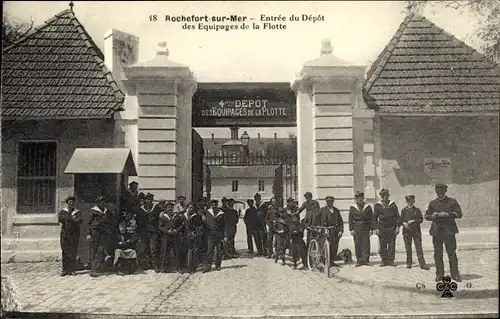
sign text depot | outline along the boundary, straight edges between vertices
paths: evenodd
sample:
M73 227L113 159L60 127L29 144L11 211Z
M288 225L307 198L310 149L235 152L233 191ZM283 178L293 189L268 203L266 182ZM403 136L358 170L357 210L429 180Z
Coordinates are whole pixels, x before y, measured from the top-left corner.
M288 116L287 108L283 106L283 103L274 101L270 101L266 99L252 99L230 100L221 100L217 102L207 102L205 108L201 110L201 115L211 117L270 117Z

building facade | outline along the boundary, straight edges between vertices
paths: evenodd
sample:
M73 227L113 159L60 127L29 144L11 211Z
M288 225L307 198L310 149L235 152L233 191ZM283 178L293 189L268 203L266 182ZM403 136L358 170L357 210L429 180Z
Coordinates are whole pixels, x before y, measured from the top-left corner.
M293 89L296 111L287 120L296 115L298 157L296 199L309 190L322 203L326 196L333 195L345 221L355 191L364 191L370 204L377 201L379 189L388 188L397 205L403 207L405 195L416 194L418 206L422 208L434 197L433 184L441 181L449 185L448 195L457 198L465 210L461 225L498 226L498 118L500 107L500 69L474 50L419 15L410 14L405 19L393 38L365 75L366 66L354 66L333 56L330 42L324 41L319 58L305 63L290 89L280 88L281 95L289 97ZM74 176L63 173L76 148L129 148L137 165L139 189L173 201L179 194L191 198L193 183L193 99L199 85L189 67L170 61L166 43L160 43L154 59L137 63L138 37L114 30L105 36L104 55L95 45L71 10L65 10L2 52L2 262L60 259L57 216L65 197L75 193ZM211 168L212 183L244 202L262 187L266 200L273 168L271 164L266 173L250 175L241 168L239 172L229 174L230 168ZM232 89L234 83L216 84ZM282 111L284 103L280 101L275 108ZM240 84L258 88L260 84ZM219 107L231 110L231 106L223 104ZM273 117L267 116L268 123L273 124ZM262 114L272 114L269 109Z

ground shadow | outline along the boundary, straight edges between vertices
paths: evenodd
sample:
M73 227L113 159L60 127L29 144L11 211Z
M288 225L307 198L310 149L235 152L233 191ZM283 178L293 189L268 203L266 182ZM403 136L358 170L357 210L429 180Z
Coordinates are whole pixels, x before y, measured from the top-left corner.
M236 269L248 267L247 265L231 265L227 266L221 266L221 269Z
M483 276L476 274L462 274L461 277L462 280L472 280L476 279L483 278Z

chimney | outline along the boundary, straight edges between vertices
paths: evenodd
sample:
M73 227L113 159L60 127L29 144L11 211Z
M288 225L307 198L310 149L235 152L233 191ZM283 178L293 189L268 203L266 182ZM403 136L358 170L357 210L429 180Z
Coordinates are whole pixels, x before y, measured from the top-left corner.
M124 89L122 82L122 77L124 78L123 66L128 66L137 63L139 50L139 37L117 30L112 29L104 34L104 62L106 66L112 73L113 77L120 87L122 89Z
M240 139L238 137L238 129L239 131L238 127L232 127L230 128L231 134L231 140L236 140Z

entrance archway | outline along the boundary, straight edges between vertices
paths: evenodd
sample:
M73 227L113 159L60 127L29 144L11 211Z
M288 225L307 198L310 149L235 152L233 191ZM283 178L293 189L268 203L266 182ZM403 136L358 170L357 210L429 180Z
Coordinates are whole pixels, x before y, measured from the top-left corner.
M251 167L266 167L267 171L272 167L272 185L268 185L268 193L275 197L283 203L283 196L292 196L293 185L296 185L296 151L293 159L277 154L264 154L258 153L239 136L238 128L275 128L296 127L296 97L288 82L253 82L251 83L198 83L198 87L192 99L193 155L193 176L197 176L193 183L193 198L199 197L202 193L208 198L214 197L219 200L222 194L212 194L212 190L211 173L213 165L219 171L223 166L234 172L236 168ZM195 132L196 128L231 128L231 137L221 145L216 154L207 154L204 149L203 140L199 134ZM242 203L259 191L260 183L264 184L265 180L259 181L255 175L253 194L248 190L234 194ZM226 183L231 186L231 180L228 176ZM282 175L284 166L288 175ZM269 180L268 171L263 179ZM225 196L230 197L232 193L228 192ZM199 158L198 154L204 154L203 158ZM247 176L247 184L252 176ZM205 184L205 190L200 186ZM244 187L249 185L240 185Z

